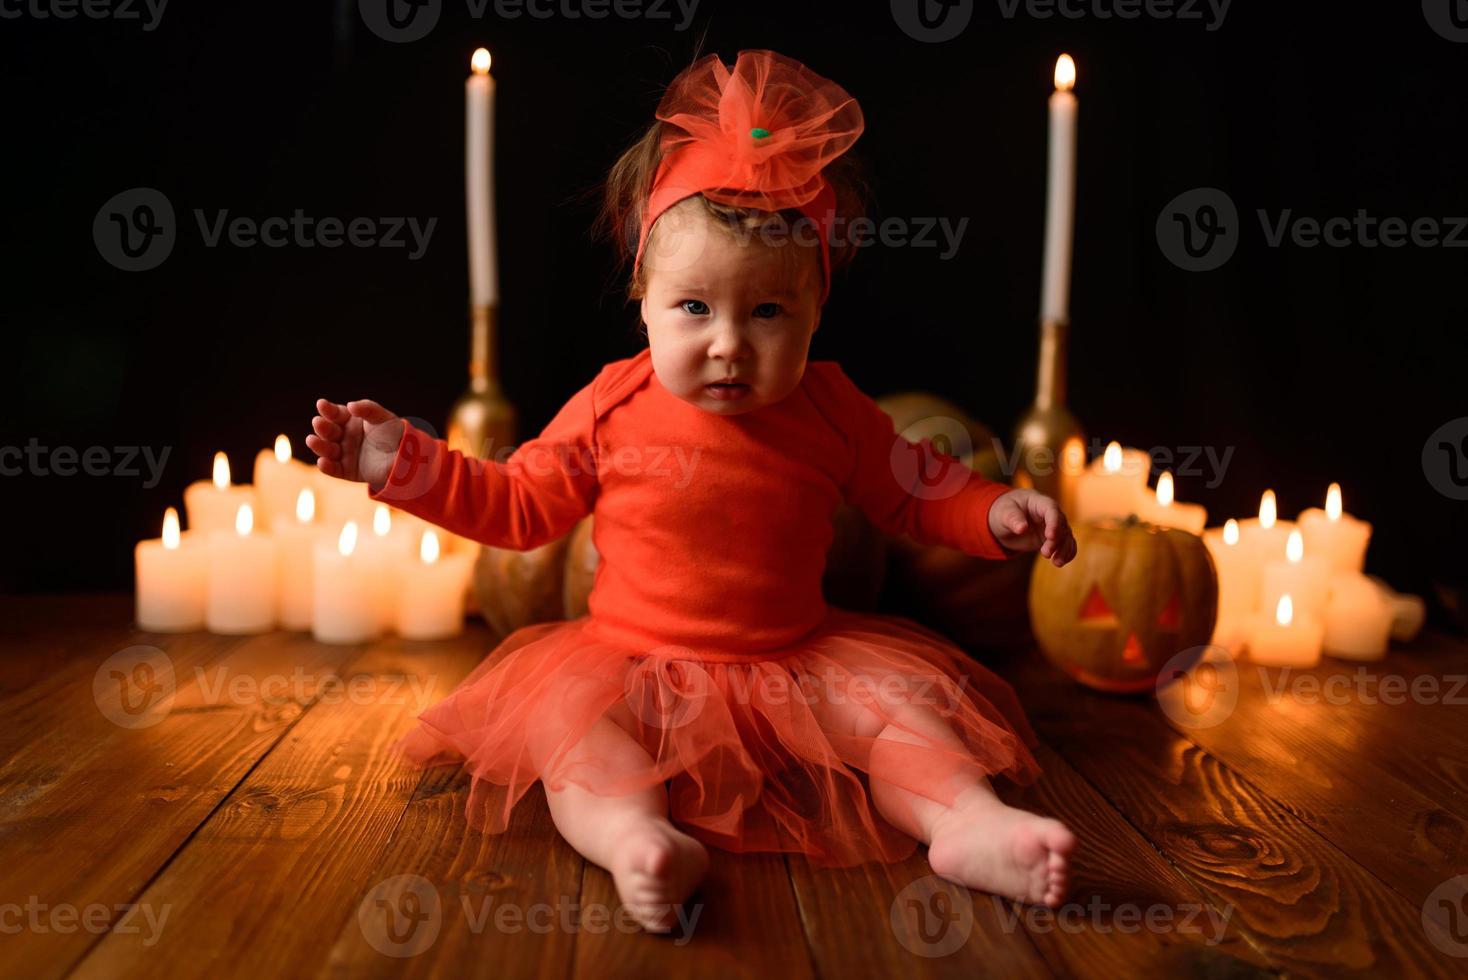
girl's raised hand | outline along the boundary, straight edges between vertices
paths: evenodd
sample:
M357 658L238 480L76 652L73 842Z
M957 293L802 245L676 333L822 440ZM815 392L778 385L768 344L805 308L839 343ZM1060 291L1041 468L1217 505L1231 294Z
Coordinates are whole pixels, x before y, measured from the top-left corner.
M1077 545L1067 519L1054 499L1029 488L1020 488L1008 492L994 501L989 512L989 528L1001 545L1014 553L1035 551L1058 567L1063 566L1076 556Z
M316 401L318 414L312 420L313 434L306 437L306 446L318 455L317 466L322 473L343 479L367 483L374 491L381 488L386 481L406 423L373 400L357 400L339 405L323 398Z

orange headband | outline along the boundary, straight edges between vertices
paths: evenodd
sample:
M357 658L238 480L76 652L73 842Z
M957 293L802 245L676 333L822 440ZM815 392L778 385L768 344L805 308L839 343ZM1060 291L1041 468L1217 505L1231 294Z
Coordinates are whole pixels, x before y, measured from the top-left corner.
M824 167L850 147L860 135L865 123L858 103L838 85L816 74L798 62L769 50L741 50L732 71L714 54L691 65L672 82L655 115L663 122L662 159L655 174L640 233L633 274L639 266L651 227L667 208L696 193L726 205L770 211L793 208L812 219L819 230L823 276L822 305L830 288L829 243L836 202L835 193L821 173Z

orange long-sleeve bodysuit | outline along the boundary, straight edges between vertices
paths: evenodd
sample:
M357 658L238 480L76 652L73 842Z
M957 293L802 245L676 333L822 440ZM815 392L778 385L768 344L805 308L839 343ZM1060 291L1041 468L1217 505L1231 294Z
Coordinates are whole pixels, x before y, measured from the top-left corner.
M910 769L914 790L943 798L941 784L960 769L1027 779L1039 771L1025 745L1034 739L1008 686L933 632L899 617L863 615L826 606L820 589L835 508L845 498L882 530L997 560L1007 556L988 528L988 509L1010 487L983 478L952 458L899 438L889 417L832 362L809 362L800 386L781 402L739 415L719 416L683 401L661 386L646 351L608 365L567 403L538 437L523 444L503 463L471 459L411 425L404 431L390 474L372 496L478 542L522 551L552 541L594 511L593 540L601 557L586 617L525 628L511 635L450 697L425 713L406 747L421 761L444 752L464 757L481 783L510 790L478 823L501 830L528 782L555 775L610 793L671 779L674 815L711 843L735 850L800 850L826 863L900 857L911 845L871 811L852 771L861 769L871 742L832 732L818 696L777 705L757 681L778 670L802 680L823 672L816 690L892 674L938 686L970 751L961 757L939 746L914 746ZM614 717L648 748L653 764L641 773L555 774L573 737L603 716ZM775 805L785 792L817 809L797 816L795 803ZM685 720L693 697L702 698L694 721Z

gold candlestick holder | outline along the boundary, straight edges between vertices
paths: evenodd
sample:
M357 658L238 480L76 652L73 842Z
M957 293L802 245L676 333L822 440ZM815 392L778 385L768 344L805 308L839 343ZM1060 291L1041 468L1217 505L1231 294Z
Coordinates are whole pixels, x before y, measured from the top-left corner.
M479 459L490 459L512 444L516 422L515 408L504 398L497 372L495 335L498 323L498 306L491 304L478 304L471 308L471 341L468 388L455 403L450 412L446 439L450 447Z
M1013 483L1018 487L1030 487L1057 500L1068 516L1074 512L1074 486L1085 467L1085 438L1083 430L1066 405L1066 371L1069 325L1066 321L1050 319L1041 322L1036 400L1020 420L1015 431L1015 450L1017 465Z

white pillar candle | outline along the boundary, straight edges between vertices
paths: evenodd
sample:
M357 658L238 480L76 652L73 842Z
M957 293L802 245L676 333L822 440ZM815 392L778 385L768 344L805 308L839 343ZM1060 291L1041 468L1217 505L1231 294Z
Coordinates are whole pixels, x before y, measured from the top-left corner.
M1325 559L1335 572L1363 572L1365 557L1373 526L1368 522L1357 519L1343 511L1340 484L1332 483L1328 489L1325 508L1308 508L1299 515L1298 522L1308 551Z
M1401 642L1409 642L1415 638L1425 622L1425 602L1420 596L1396 592L1386 581L1376 576L1367 576L1378 588L1392 612L1391 638Z
M1356 572L1335 573L1330 582L1330 597L1324 616L1324 649L1327 654L1342 659L1369 661L1382 659L1386 654L1393 623L1393 612L1390 604L1377 585L1365 576Z
M381 631L380 618L374 605L376 597L370 566L355 553L358 535L357 523L348 521L334 541L325 535L317 541L314 550L314 576L312 633L317 641L330 643L357 643L376 638Z
M1305 668L1316 665L1320 658L1324 627L1318 618L1310 616L1295 617L1290 595L1282 595L1271 615L1262 609L1256 616L1248 641L1249 658L1257 663L1269 666Z
M298 493L294 513L288 518L280 518L271 532L278 546L279 626L287 630L309 630L312 624L314 601L314 554L316 543L325 536L322 523L316 521L314 494L310 487L302 487Z
M318 468L313 475L317 512L321 521L327 526L338 528L350 520L361 527L369 526L377 503L371 499L369 488L365 482L348 480L321 473Z
M1276 494L1270 488L1262 495L1258 517L1240 521L1240 531L1242 544L1256 562L1262 567L1270 562L1284 558L1290 532L1297 528L1294 522L1277 520Z
M1242 543L1238 521L1230 518L1222 528L1207 529L1203 535L1204 544L1213 560L1219 586L1218 617L1212 642L1235 650L1257 609L1260 590L1260 567Z
M1077 98L1073 91L1076 75L1073 59L1067 54L1062 54L1057 61L1054 74L1055 90L1049 98L1049 151L1042 287L1041 322L1069 322L1068 301L1071 273L1075 200Z
M267 534L253 532L253 508L248 503L239 505L234 531L211 531L209 538L206 626L212 633L241 634L266 632L274 628L276 620L277 592L277 549L275 541Z
M431 529L423 533L417 558L403 567L400 587L397 593L397 630L404 638L424 640L452 637L462 632L464 617L462 594L472 572L473 555L463 552L440 554L438 535Z
M1114 440L1107 447L1103 455L1092 463L1078 478L1075 489L1075 522L1094 522L1112 518L1122 519L1142 511L1151 459L1141 450L1124 449Z
M260 450L254 461L253 482L257 498L256 505L257 526L263 530L273 530L277 523L289 523L293 520L297 499L302 488L314 485L314 468L301 461L293 459L289 439L283 433L276 437L272 450Z
M1325 559L1305 553L1301 532L1296 527L1288 536L1285 559L1268 561L1263 565L1259 608L1265 610L1274 609L1282 595L1288 594L1292 596L1296 616L1322 617L1329 597L1330 569Z
M379 503L375 505L370 531L361 536L358 543L361 561L369 567L374 589L373 607L379 616L380 627L384 632L393 629L396 619L397 595L403 567L412 559L415 540L408 533L406 521L399 521L391 510L384 504Z
M223 452L216 452L213 462L212 479L208 481L196 481L185 487L184 500L189 531L206 536L212 531L230 531L234 529L239 507L243 504L249 504L253 511L256 507L255 490L250 485L234 486L230 485L230 469L227 457Z
M494 139L495 81L489 73L491 58L487 49L478 48L470 59L472 72L465 84L466 129L466 202L469 238L471 301L476 307L497 303L499 290L497 265L493 166L494 160Z
M1143 495L1140 517L1155 525L1183 530L1195 535L1203 535L1208 512L1202 505L1177 502L1174 498L1174 481L1170 471L1164 471L1159 478L1154 496Z
M176 508L167 507L160 538L141 541L135 546L136 604L136 622L140 629L158 632L181 632L198 630L204 627L208 566L208 552L205 540L198 535L181 533Z

